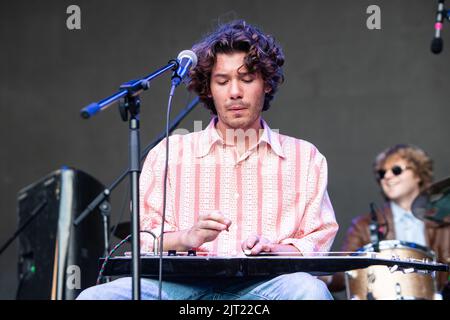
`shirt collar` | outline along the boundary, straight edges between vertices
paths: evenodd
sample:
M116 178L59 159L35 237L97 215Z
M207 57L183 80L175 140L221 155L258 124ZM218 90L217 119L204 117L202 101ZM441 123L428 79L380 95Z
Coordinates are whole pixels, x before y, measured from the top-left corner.
M200 134L201 134L197 148L196 153L196 157L200 158L207 155L211 150L214 144L218 142L225 144L222 138L216 130L215 125L218 120L217 116L211 120L209 124ZM286 157L284 153L280 142L280 138L279 134L272 130L270 128L265 121L261 118L261 123L264 130L258 142L258 146L263 142L267 143L276 154L282 158Z
M393 201L391 201L391 209L394 217L394 221L396 222L400 222L406 219L409 220L415 221L416 219L411 212L406 211Z

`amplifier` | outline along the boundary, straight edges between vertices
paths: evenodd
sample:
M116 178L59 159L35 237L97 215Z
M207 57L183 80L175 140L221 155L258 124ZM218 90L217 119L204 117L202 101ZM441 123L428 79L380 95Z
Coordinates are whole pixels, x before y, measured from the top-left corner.
M103 223L103 217L97 208L77 227L73 227L73 221L81 212L98 194L104 190L104 186L93 177L79 170L68 168L63 168L52 173L19 191L17 200L18 220L19 226L29 223L19 236L19 256L18 265L19 283L17 291L17 299L49 299L58 300L75 299L82 290L95 284L97 275L97 259L104 254Z

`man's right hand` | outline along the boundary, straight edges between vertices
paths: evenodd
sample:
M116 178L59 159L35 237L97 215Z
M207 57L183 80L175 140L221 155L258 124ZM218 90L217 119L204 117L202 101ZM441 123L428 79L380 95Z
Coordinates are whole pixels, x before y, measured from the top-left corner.
M200 247L202 245L206 242L212 241L217 238L219 234L223 231L228 229L232 223L230 219L226 218L220 211L214 211L204 214L199 214L198 220L190 229L186 231L183 241L187 247L194 248Z

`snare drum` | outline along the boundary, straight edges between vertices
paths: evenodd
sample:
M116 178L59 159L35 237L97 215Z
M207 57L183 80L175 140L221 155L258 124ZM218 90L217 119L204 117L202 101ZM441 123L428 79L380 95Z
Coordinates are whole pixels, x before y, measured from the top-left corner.
M391 272L387 266L371 266L367 268L348 271L345 274L346 290L348 299L365 300L416 300L421 299L428 300L432 300L437 298L436 282L434 273L425 274L421 273L404 273L400 271ZM435 261L435 256L434 252L422 246L412 243L395 240L389 240L379 242L379 252L377 256L390 259L394 258L407 259L409 258L422 260ZM373 244L369 244L358 250L358 252L374 252Z

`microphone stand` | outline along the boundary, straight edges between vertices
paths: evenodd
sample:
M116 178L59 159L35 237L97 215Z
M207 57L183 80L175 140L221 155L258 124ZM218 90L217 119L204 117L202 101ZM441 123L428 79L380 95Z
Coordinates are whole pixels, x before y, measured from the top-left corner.
M139 186L140 164L140 147L139 124L140 100L139 96L127 95L124 100L126 103L120 104L119 108L121 111L122 120L127 121L128 115L127 110L130 116L129 125L129 162L130 164L129 169L131 192L131 199L132 243L132 300L141 300L140 273L140 245L139 222Z
M103 206L104 201L108 198L111 193L123 180L129 173L131 169L127 168L127 169L123 171L121 175L117 178L106 188L94 198L91 202L74 221L74 225L77 226L93 211L99 206ZM197 106L200 101L198 97L196 97L181 111L171 123L169 127L169 133L173 132L187 115ZM165 129L148 145L146 147L140 156L141 163L145 158L150 150L165 138ZM108 243L105 248L109 248ZM105 240L109 238L105 236ZM104 255L107 256L108 252Z
M139 213L139 185L140 163L140 148L139 125L140 101L139 94L143 91L148 89L150 81L168 70L176 71L179 66L177 61L171 60L166 66L161 68L144 78L139 80L132 80L125 83L120 86L120 91L96 103L91 104L81 110L81 116L87 119L99 112L105 110L115 102L123 98L123 102L119 104L119 109L122 120L125 121L129 120L129 168L128 172L130 179L131 199L132 243L132 300L141 300L140 275L140 254ZM85 216L75 221L75 225L78 225Z
M4 244L0 249L0 256L9 246L20 234L43 210L47 205L47 199L43 198L40 202L33 210L30 215L16 231Z
M78 226L84 218L97 208L101 204L122 181L129 173L129 168L128 168L122 172L121 175L91 201L91 202L74 221L74 225ZM200 102L198 96L191 101L185 109L181 110L177 117L171 123L169 127L169 133L173 132L175 129L181 122L197 105ZM140 161L144 161L149 151L155 147L160 141L164 139L166 135L164 130L147 146L141 154Z
M370 236L371 241L373 245L374 249L375 252L379 252L379 248L380 236L378 220L375 208L375 204L372 202L370 205L371 220L369 224Z
M439 0L438 3L438 11L437 9L436 19L434 27L435 31L434 37L431 43L431 50L434 54L438 54L442 51L443 47L443 41L441 35L441 31L443 28L443 24L446 18L450 23L450 10L446 9L444 5L445 0Z

